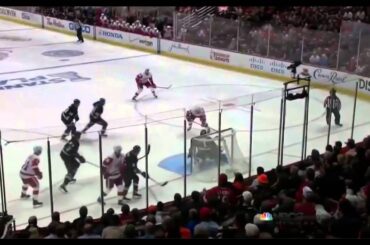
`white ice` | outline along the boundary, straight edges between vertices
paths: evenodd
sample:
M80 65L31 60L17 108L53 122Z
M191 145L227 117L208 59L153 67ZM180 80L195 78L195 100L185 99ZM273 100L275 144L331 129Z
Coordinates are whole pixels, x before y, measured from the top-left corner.
M60 114L76 97L82 101L79 110L80 120L77 124L78 129L82 129L88 121L88 115L92 107L92 103L102 97L106 98L106 104L103 116L109 123L108 137L103 139L103 156L111 154L113 145L120 144L127 153L136 143L144 147L144 115L148 115L149 120L158 120L173 117L173 119L148 124L148 142L152 145L148 163L149 175L160 181L170 181L167 186L161 187L150 181L149 203L154 205L158 201L170 201L175 193L183 194L184 178L157 166L165 158L183 152L183 109L198 104L204 104L211 100L225 99L273 90L277 91L283 87L281 82L183 61L88 40L83 44L77 44L75 37L0 20L0 57L9 56L0 61L0 81L21 78L31 78L72 71L91 80L79 82L67 82L5 90L0 90L0 127L3 139L7 141L27 140L4 145L5 141L1 142L3 146L7 207L9 213L15 216L18 227L24 227L29 216L36 215L41 226L50 223L50 204L47 150L47 136L60 136L65 129L60 120ZM52 170L54 209L61 212L61 221L70 220L77 217L79 206L88 205L89 214L95 218L100 217L101 208L96 201L100 191L99 169L87 164L81 165L76 176L78 183L68 186L69 194L60 193L57 188L61 183L66 173L65 167L59 156L63 143L58 138L50 138ZM252 174L258 165L268 170L276 166L278 139L280 96L255 104L252 164ZM20 200L21 186L19 171L26 158L32 151L33 145L41 145L44 149L41 159L41 166L44 176L40 183L41 187L39 198L45 205L41 208L33 209L31 200ZM327 129L322 102L329 92L312 88L309 111L309 127L308 154L314 147L322 151L326 144ZM299 160L301 151L303 112L303 101L288 102L286 131L284 164ZM249 155L249 140L250 112L248 106L223 111L222 128L233 128L237 130L237 139L245 157ZM154 100L149 90L144 90L136 104L130 101L136 89L135 76L146 68L150 69L157 84L161 86L174 85L170 90L158 89L159 98ZM337 140L345 141L349 137L353 107L353 97L339 94L343 104L342 115L343 128L332 127L331 143ZM92 162L99 163L98 136L95 132L101 128L95 125L89 133L81 139L80 153ZM359 100L357 104L356 124L354 138L359 141L366 135L370 120L365 115L369 102ZM85 52L82 56L63 58L44 56L43 52L53 50L75 50ZM204 183L189 176L187 183L187 195L193 190L201 190L212 186L217 183ZM140 186L143 196L140 200L133 200L128 204L132 207L142 208L146 206L145 180L141 177ZM115 188L109 195L105 209L111 207L120 213ZM218 111L206 113L211 128L218 128ZM199 125L194 125L195 129L189 133L187 141L199 133ZM145 169L145 161L141 161L138 168ZM264 96L263 92L255 97Z

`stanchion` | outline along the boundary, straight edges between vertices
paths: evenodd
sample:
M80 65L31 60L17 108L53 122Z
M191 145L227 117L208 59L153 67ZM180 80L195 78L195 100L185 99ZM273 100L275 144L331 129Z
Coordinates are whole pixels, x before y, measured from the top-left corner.
M252 160L252 155L253 137L253 127L254 107L253 96L252 99L251 109L250 118L250 128L249 151L249 169L248 174L249 178L251 176Z
M47 138L47 146L48 164L49 182L49 187L50 199L50 203L51 217L54 212L53 192L53 188L52 173L51 156L50 143L49 138Z
M0 166L1 164L0 173L0 190L1 194L2 212L5 217L7 214L6 197L5 183L4 168L3 154L3 150L1 142L2 140L2 135L0 130Z
M145 150L145 170L147 174L148 175L149 175L148 166L148 137L147 120L147 116L145 116ZM145 178L146 182L145 181L146 187L146 207L148 210L149 204L149 181L148 183L149 178Z
M221 144L221 119L222 113L221 102L219 102L219 110L218 127L218 144L219 148L218 153L218 177L220 176L221 172L221 153L222 149Z
M104 198L103 181L103 161L102 144L102 137L100 132L99 134L99 157L100 175L100 189L101 205L101 209L102 217L104 214Z
M185 116L184 118L183 125L184 145L184 178L184 192L183 196L186 197L187 195L187 162L187 130L186 128L187 124ZM185 112L186 114L186 111Z
M356 82L355 97L354 102L353 113L352 120L351 133L351 137L349 138L353 139L354 132L355 120L356 111L357 105L358 87L359 86L358 82Z

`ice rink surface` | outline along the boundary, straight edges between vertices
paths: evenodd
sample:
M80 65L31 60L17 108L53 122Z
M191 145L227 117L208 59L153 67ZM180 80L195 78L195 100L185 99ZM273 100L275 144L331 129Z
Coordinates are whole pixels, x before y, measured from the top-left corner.
M183 176L159 167L159 163L167 158L184 152L183 139L183 119L184 109L199 104L211 105L216 100L226 100L241 96L247 101L252 97L262 101L255 104L252 163L252 174L259 165L268 170L276 166L277 156L281 82L193 63L87 40L82 44L78 44L75 37L0 20L0 128L2 132L7 205L8 212L15 216L18 227L24 227L29 216L33 214L39 218L39 226L47 225L50 221L50 199L47 148L47 138L50 136L54 209L60 212L62 222L78 217L78 208L83 205L88 206L89 214L97 219L101 214L101 207L96 201L100 191L99 169L89 164L81 165L76 176L78 182L68 186L69 194L61 193L58 188L67 172L59 154L64 144L59 138L65 129L59 115L77 98L81 100L79 110L80 120L76 125L80 131L87 123L93 102L102 97L106 99L103 117L109 124L108 137L103 139L103 157L110 155L114 145L121 144L124 152L128 152L136 144L144 146L144 123L147 116L148 140L151 146L148 164L149 175L160 181L170 181L164 188L149 181L149 204L172 200L175 193L183 194L184 184ZM44 175L41 181L39 200L44 203L43 207L33 209L31 200L20 200L21 186L19 171L27 156L31 154L34 145L41 145L43 150L40 167ZM314 148L321 150L325 148L327 128L324 114L323 101L329 92L312 88L309 108L308 153ZM284 164L288 164L300 159L304 101L295 101L287 106ZM222 112L222 129L235 128L238 143L245 157L249 156L249 137L250 115L249 105L227 109ZM130 101L136 90L135 76L149 67L158 86L172 85L171 89L157 89L158 99L154 99L149 90L144 90L136 104ZM339 94L343 104L342 115L343 127L332 126L331 142L337 140L346 141L350 136L350 128L352 117L353 97ZM91 162L99 163L98 133L100 126L94 126L81 140L80 153ZM368 102L359 100L357 104L356 125L354 138L359 141L366 135L370 120L367 115ZM214 186L217 182L207 183L188 175L187 182L187 193ZM142 208L146 206L145 180L140 178L140 190L144 196L139 200L133 200L128 203L132 208ZM119 213L115 189L108 195L106 209L112 207ZM207 113L208 124L214 128L218 128L218 111L211 111ZM199 126L195 125L187 137L188 146L191 138L199 134ZM145 170L145 161L139 161L139 168Z

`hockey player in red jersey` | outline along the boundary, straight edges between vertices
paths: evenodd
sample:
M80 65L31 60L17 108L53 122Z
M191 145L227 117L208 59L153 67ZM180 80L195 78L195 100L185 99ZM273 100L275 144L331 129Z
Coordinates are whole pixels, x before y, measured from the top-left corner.
M192 127L193 121L198 117L201 122L201 126L206 128L209 133L209 131L208 124L206 120L205 109L199 106L194 106L193 108L189 109L186 113L186 119L188 122L188 129L186 130L190 131Z
M20 177L23 183L22 188L21 199L27 199L31 197L27 193L28 187L30 186L33 190L33 206L34 208L42 206L43 203L38 201L39 187L39 179L41 180L43 176L42 173L39 168L40 159L39 158L42 152L42 147L40 146L35 146L33 149L33 154L28 157L22 167L20 171Z
M152 74L150 73L149 69L147 69L143 72L145 73L141 73L136 76L136 81L138 89L133 98L131 99L134 101L136 101L136 99L138 96L142 91L144 86L148 88L152 91L153 96L156 98L158 98L158 97L155 92L156 85L153 80Z
M121 171L122 171L125 157L122 153L122 147L120 146L116 146L112 149L114 149L114 153L106 158L103 162L103 172L104 178L106 182L106 189L103 194L106 197L113 188L115 186L117 187L118 203L119 205L123 205L123 179ZM102 198L100 196L97 201L100 203L102 202Z

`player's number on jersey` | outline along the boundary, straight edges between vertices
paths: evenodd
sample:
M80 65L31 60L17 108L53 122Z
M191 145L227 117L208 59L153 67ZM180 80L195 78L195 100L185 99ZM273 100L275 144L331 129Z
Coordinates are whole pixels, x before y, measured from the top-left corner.
M68 122L70 119L71 115L68 114L69 108L68 108L64 111L63 115L64 113L64 116Z

